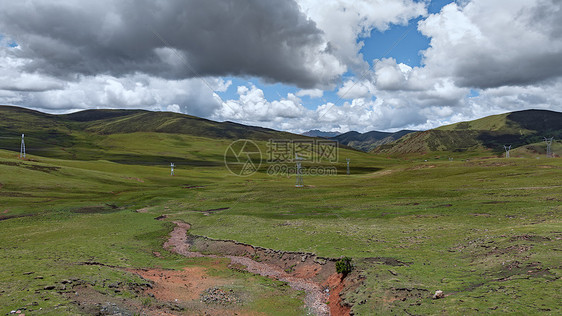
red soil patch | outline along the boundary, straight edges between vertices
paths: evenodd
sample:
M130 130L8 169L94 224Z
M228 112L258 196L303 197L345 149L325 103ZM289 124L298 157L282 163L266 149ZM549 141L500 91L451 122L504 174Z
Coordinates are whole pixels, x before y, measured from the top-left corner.
M297 268L292 274L294 277L301 278L311 279L315 277L318 273L318 270L316 266L310 265L302 265Z
M231 265L237 269L241 268L249 272L286 282L294 289L301 290L306 293L305 304L312 310L314 315L329 315L329 308L325 303L328 297L317 280L325 280L335 272L335 265L326 259L319 258L310 254L281 252L239 243L233 241L213 240L203 237L187 236L187 232L190 228L189 224L175 221L176 226L170 234L170 238L164 245L165 249L190 257L227 258L231 260ZM190 252L190 247L195 241L197 250L214 253L219 253L222 255L204 255L198 252ZM259 258L260 262L252 260L252 258ZM339 291L343 290L343 283ZM339 316L348 314L335 314ZM294 272L289 272L294 268Z
M350 315L351 309L350 307L342 305L341 302L340 294L343 290L345 286L344 282L342 280L342 274L333 274L325 283L328 287L330 292L329 297L329 301L330 315L335 316L345 316Z
M143 278L154 282L154 287L145 292L152 294L158 299L162 301L177 302L188 302L199 299L202 292L209 288L226 284L228 280L211 277L206 274L206 269L202 267L187 267L180 271L172 270L149 269L133 270L128 270L138 275Z

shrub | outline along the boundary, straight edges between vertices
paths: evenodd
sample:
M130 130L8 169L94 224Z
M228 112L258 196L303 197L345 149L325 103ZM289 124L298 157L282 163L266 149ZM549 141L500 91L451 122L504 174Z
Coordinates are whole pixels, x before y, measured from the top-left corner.
M348 257L344 257L342 258L336 262L336 269L337 273L342 273L344 276L351 272L353 268L351 262L352 259Z

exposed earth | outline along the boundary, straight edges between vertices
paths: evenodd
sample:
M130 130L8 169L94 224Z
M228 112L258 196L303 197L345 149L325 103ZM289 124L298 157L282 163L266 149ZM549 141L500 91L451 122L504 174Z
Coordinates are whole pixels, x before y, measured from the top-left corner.
M190 266L179 270L157 269L129 269L114 267L137 275L147 281L143 283L128 283L102 284L103 291L95 288L96 284L92 284L79 280L69 281L58 290L77 305L83 313L91 315L191 315L263 315L254 311L248 311L244 304L246 297L230 288L236 280L210 274L209 269L218 268L225 258L230 260L229 269L248 272L284 282L294 289L304 291L306 310L313 315L350 315L350 307L341 304L340 294L344 288L345 284L343 276L335 272L335 259L317 257L315 254L277 251L243 244L232 241L213 240L208 238L189 235L190 224L174 221L175 227L163 247L168 250L190 258L206 258L217 259L204 266ZM141 300L114 297L112 294L128 291L136 293ZM83 262L87 265L103 265L96 262ZM156 218L161 220L167 217Z
M220 255L206 254L190 250L193 246L205 253L217 253L231 260L231 267L245 270L249 272L286 282L294 289L302 290L306 293L305 304L314 315L348 315L350 309L340 304L339 293L343 290L342 275L336 273L333 259L321 258L312 254L284 252L261 248L230 241L222 241L196 236L188 236L189 224L175 221L176 227L172 232L168 241L164 244L164 248L189 257L200 257L204 256L215 258Z

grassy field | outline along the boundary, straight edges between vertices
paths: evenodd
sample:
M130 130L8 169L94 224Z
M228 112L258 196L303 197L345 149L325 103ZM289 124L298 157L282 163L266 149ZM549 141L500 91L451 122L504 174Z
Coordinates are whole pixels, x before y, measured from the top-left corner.
M25 306L49 315L74 314L78 311L65 296L43 289L64 279L79 278L91 283L101 292L108 292L102 284L114 282L138 283L143 281L122 268L178 268L206 263L180 257L162 249L163 242L173 226L170 222L179 219L193 224L191 233L221 239L229 239L269 248L291 251L306 251L329 257L351 256L357 273L365 280L344 293L344 298L358 315L385 314L474 314L479 313L560 314L562 264L562 159L470 159L435 157L414 161L382 157L341 149L337 176L305 176L305 188L294 188L294 177L266 175L267 164L251 177L238 177L228 172L222 163L223 155L230 141L183 135L158 133L134 133L87 137L90 146L66 149L73 154L52 158L30 155L28 160L19 160L15 151L0 150L0 266L0 314ZM302 294L286 288L282 284L228 269L225 264L214 273L227 274L252 297L247 310L285 315L302 314ZM445 291L446 298L433 301L430 296L437 290ZM345 175L345 160L351 157L352 175ZM176 176L169 176L169 162L176 162ZM153 220L161 214L168 214L167 222ZM126 291L115 295L129 297L134 294ZM97 160L81 160L92 153ZM267 143L258 142L263 153Z

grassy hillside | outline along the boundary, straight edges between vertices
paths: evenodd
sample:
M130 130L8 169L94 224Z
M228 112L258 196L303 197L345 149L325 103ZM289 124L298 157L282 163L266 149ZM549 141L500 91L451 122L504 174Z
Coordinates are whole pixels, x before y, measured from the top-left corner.
M228 122L221 123L186 115L167 112L154 112L139 110L88 110L66 115L52 115L13 106L0 106L0 149L19 151L21 139L21 134L25 134L25 140L28 152L46 157L85 160L94 160L103 159L122 162L161 163L169 160L160 158L169 156L181 164L198 164L216 161L218 157L209 157L200 152L210 149L203 145L190 151L191 144L198 144L206 141L228 143L238 139L248 139L264 141L270 139L302 139L307 137L259 127L254 127ZM136 146L137 150L132 150L126 146ZM131 141L124 140L129 137ZM140 148L138 143L143 143Z
M368 152L372 150L378 146L390 143L397 140L406 135L415 131L403 130L395 133L373 131L365 133L360 133L353 131L349 132L330 138L330 139L338 141L339 143L361 151Z
M378 154L397 155L432 155L440 153L444 155L458 155L462 153L469 155L500 155L503 151L503 145L510 145L514 148L540 142L545 136L560 139L562 135L562 113L543 110L527 110L486 117L478 120L467 122L463 122L441 127L431 130L407 135L392 143L375 148L373 152Z

